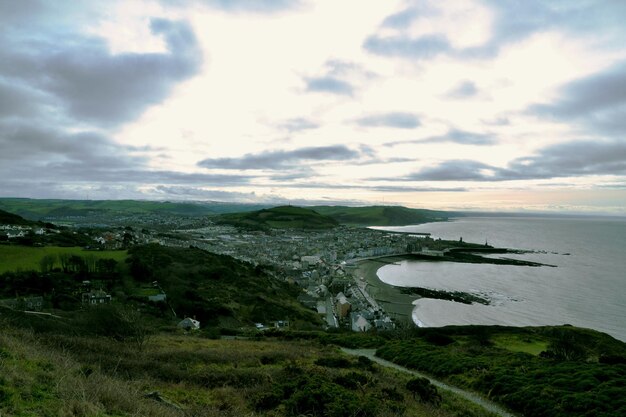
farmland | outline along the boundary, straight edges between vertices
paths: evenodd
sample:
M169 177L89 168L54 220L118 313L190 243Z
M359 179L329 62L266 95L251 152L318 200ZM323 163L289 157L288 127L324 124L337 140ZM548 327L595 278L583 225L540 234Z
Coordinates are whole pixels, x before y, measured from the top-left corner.
M5 245L0 245L0 274L7 272L20 270L24 271L31 270L40 270L40 262L45 256L50 255L57 257L54 267L61 267L60 263L58 259L59 255L75 255L83 257L94 257L96 260L101 259L113 259L119 262L123 262L127 256L127 251L89 251L79 247L62 247L54 246L36 247Z

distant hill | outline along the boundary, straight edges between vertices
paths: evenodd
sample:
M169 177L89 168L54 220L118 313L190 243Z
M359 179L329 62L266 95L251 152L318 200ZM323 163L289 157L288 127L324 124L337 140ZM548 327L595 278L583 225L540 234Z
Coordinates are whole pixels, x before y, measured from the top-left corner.
M327 229L333 228L339 225L337 221L331 217L325 216L312 209L292 206L282 206L245 213L233 213L221 215L219 218L220 223L228 224L239 227L243 227L253 229L308 229L312 230Z
M16 213L29 220L56 219L67 217L112 216L139 214L165 214L189 216L199 216L214 215L223 213L251 211L269 207L268 205L213 202L180 202L158 201L126 200L74 200L2 198L0 202L0 209Z
M34 225L37 223L27 220L20 216L0 209L0 224L9 225L20 225L27 226Z
M338 222L345 225L362 226L400 226L417 224L447 220L451 213L441 211L437 211L422 209L413 209L400 206L374 206L358 207L336 206L316 206L310 208L321 214L332 218Z

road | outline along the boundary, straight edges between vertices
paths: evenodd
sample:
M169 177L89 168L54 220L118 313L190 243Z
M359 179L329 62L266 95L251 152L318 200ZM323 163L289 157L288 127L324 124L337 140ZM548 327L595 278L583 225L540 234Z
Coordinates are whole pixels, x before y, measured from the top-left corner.
M452 392L477 405L481 406L485 409L502 417L515 417L515 415L507 411L500 406L473 393L447 384L419 372L412 370L375 356L375 349L353 349L341 348L342 351L348 354L358 356L364 356L383 366L421 377L427 378L432 384L441 389Z

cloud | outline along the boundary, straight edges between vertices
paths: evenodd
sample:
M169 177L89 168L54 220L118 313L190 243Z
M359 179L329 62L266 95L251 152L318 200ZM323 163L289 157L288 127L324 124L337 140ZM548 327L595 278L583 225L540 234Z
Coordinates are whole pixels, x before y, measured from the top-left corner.
M623 22L626 17L626 2L607 0L576 2L548 2L541 0L526 0L522 2L516 2L496 0L481 0L482 4L490 9L494 17L491 27L490 37L481 45L462 48L453 47L444 32L432 32L416 37L411 36L407 29L412 26L420 26L423 20L426 27L431 23L426 20L439 11L427 10L420 11L410 8L391 15L383 20L382 27L386 29L385 36L374 34L367 38L363 45L368 52L382 56L397 57L414 60L430 59L443 54L463 59L480 59L491 58L497 55L503 46L517 42L539 32L554 30L566 31L571 36L596 36L599 28L612 39L613 45L620 47L625 33ZM387 34L389 30L396 30L392 35Z
M256 13L267 14L274 13L299 7L301 4L301 0L194 0L160 0L165 6L188 6L190 2L211 8L233 13Z
M241 170L264 169L272 170L298 166L302 161L344 161L358 158L361 154L360 152L353 150L343 145L332 145L334 146L311 147L307 147L289 151L277 150L264 152L256 154L247 154L238 158L226 158L206 159L197 163L198 166L213 169L232 169Z
M622 61L606 70L572 82L561 87L559 97L555 102L548 104L537 104L530 107L527 113L555 119L570 123L573 120L577 120L585 125L588 129L602 133L617 134L621 136L626 129L626 61Z
M159 185L153 188L158 193L177 198L183 198L204 199L226 201L245 201L254 202L258 200L259 196L254 192L244 192L228 191L185 186L171 186Z
M82 187L134 185L145 184L195 184L223 186L247 184L250 180L250 176L195 173L185 173L162 170L152 170L147 167L147 158L141 154L153 148L124 146L116 143L100 132L88 130L75 132L70 132L57 128L13 120L0 120L0 190L7 195L17 195L35 197L49 196L48 191L42 192L41 182L48 184L47 190L58 190L58 196L70 195L65 193ZM25 195L23 190L28 190L29 194Z
M435 136L419 140L423 143L434 143L449 142L470 145L491 145L496 143L496 138L489 134L484 134L474 133L456 129L450 129L446 134L439 136Z
M400 57L409 58L415 60L423 60L432 58L452 50L452 48L448 40L444 35L437 34L414 38L405 36L406 35L384 37L373 35L367 38L363 45L368 52L379 55L391 57Z
M417 116L411 113L401 112L388 112L390 113L385 113L369 115L356 120L356 124L363 127L388 127L406 129L413 129L420 126L420 122Z
M477 95L478 91L475 84L472 81L466 80L460 83L452 89L445 96L449 98L460 99L465 99L473 97Z
M488 165L480 162L469 160L449 160L442 163L435 167L425 168L418 172L410 175L404 179L410 180L431 181L481 181L486 179L486 175L482 171L493 169Z
M496 138L490 134L484 134L474 133L456 129L450 129L447 133L443 135L427 137L422 139L387 142L383 145L388 146L393 146L405 144L443 143L455 143L467 145L491 145L497 142Z
M324 64L323 69L318 76L302 77L306 85L305 91L312 92L319 92L347 96L353 96L356 90L355 84L362 83L377 77L377 74L367 70L362 66L353 62L336 59L329 59Z
M311 92L320 92L341 95L352 96L354 88L350 83L331 76L327 76L323 77L305 78L306 86L306 91Z
M408 8L389 16L385 18L382 24L383 27L387 27L399 29L404 29L408 27L418 15L418 11L413 8Z
M550 146L542 150L538 155L516 159L509 166L509 170L521 178L528 176L535 178L545 178L600 175L626 175L626 142L618 142L577 141Z
M62 112L65 116L83 123L88 122L103 126L112 126L135 119L149 106L160 102L168 96L175 84L191 77L201 68L202 54L189 24L161 19L152 19L150 26L153 34L163 37L168 51L163 53L133 53L111 54L106 44L100 39L76 35L66 36L44 33L34 33L42 39L36 42L24 41L18 37L1 40L5 47L0 53L0 76L5 83L22 86L46 97L50 112L56 114Z
M531 180L602 175L626 175L626 143L614 141L608 142L584 141L576 141L549 146L539 151L536 155L514 159L504 168L492 166L477 161L467 160L452 160L446 161L434 167L428 167L410 175L396 180L443 181L490 181Z
M309 119L300 117L301 118L295 118L289 119L279 124L279 127L291 133L307 130L318 129L320 126L319 124Z

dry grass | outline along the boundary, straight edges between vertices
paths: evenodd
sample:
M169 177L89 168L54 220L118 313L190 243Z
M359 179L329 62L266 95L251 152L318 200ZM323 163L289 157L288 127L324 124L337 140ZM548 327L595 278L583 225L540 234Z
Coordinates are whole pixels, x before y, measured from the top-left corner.
M344 369L320 366L313 363L320 358L338 358L341 354L337 348L308 341L291 341L211 340L185 335L157 335L141 352L130 344L118 343L105 339L60 335L41 335L0 325L0 416L60 416L64 417L145 416L207 417L228 416L290 416L289 411L284 405L255 411L255 400L285 381L285 371L291 368L314 374L328 382L355 371L369 376L367 385L349 392L358 402L379 394L386 389L394 389L400 393L405 416L487 416L481 412L473 412L457 399L445 397L441 407L419 403L404 389L408 376L377 367L370 370L359 368L356 359L350 358L352 368ZM402 414L383 403L372 417L389 417ZM145 397L145 393L156 391L174 406Z

